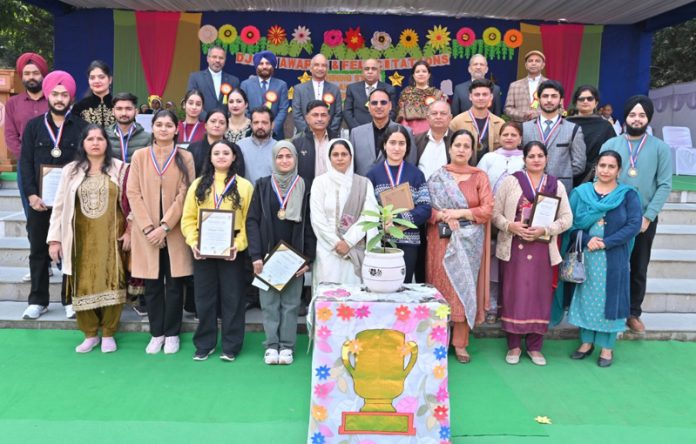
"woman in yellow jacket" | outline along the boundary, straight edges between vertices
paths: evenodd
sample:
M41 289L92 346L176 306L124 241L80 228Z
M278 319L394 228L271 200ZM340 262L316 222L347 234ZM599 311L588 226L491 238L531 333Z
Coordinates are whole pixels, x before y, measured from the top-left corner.
M248 244L245 225L247 215L254 188L250 182L237 174L238 160L234 153L239 150L233 143L223 140L213 144L208 158L203 168L203 175L194 181L188 191L185 201L181 227L187 243L193 252L194 288L195 299L199 321L193 340L196 349L193 359L199 361L204 360L215 351L217 343L217 306L221 306L222 348L221 360L233 362L242 348L245 326L245 305L244 301L246 290L245 264ZM199 218L199 209L214 209L234 211L234 240L227 258L202 258L198 248L200 223Z

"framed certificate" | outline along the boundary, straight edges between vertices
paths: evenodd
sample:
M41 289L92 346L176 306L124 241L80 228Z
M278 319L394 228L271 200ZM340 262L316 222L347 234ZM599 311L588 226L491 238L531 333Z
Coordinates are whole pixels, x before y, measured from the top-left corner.
M41 179L39 185L39 194L45 206L50 207L54 206L56 194L60 183L62 172L62 166L41 164Z
M559 197L540 193L536 195L536 197L531 212L530 223L530 227L542 227L547 228L556 220L558 213L561 199ZM542 235L538 240L549 243L551 240L551 236Z
M405 182L395 187L380 193L380 197L383 207L392 204L394 209L404 208L409 211L415 208L409 183Z
M255 277L267 285L281 292L299 270L308 263L308 259L284 241L280 241L273 249L264 260L263 271Z
M200 208L199 211L199 230L198 249L202 257L207 258L217 258L225 259L230 257L232 247L234 240L234 229L235 215L233 210L207 209Z

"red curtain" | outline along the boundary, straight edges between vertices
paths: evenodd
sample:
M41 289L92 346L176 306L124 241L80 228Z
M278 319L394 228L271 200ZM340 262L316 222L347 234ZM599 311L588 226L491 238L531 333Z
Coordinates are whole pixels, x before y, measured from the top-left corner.
M140 55L145 78L150 94L163 96L172 66L180 14L179 12L135 12Z
M559 81L565 89L566 100L564 103L567 107L569 99L572 95L575 86L575 82L578 69L584 30L584 26L572 24L548 25L541 25L540 27L544 52L546 59L546 77Z

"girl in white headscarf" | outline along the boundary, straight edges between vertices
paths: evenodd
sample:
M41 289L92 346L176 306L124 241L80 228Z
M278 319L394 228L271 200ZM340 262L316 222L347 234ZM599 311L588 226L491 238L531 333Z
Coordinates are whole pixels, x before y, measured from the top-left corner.
M310 212L312 227L317 238L316 257L313 270L313 287L322 282L333 282L348 285L361 283L361 270L365 249L366 234L358 223L366 219L361 214L366 209L377 211L377 205L372 184L367 178L354 174L353 147L350 142L344 139L334 139L329 142L328 157L328 172L314 179L310 195Z

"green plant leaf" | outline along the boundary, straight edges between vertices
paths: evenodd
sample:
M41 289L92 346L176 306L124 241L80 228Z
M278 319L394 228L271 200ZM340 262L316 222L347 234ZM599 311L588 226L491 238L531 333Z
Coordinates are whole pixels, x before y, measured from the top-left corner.
M364 210L361 214L361 215L371 217L380 218L381 216L381 214L377 212L370 210Z
M397 239L403 239L405 236L403 232L401 230L394 226L393 226L388 229L388 233L393 237Z
M359 226L365 231L366 231L380 227L381 223L379 222L364 221L359 224Z
M375 250L375 248L381 241L383 237L383 233L380 233L380 234L369 240L367 246L367 251L371 251Z
M404 226L408 228L415 229L417 228L417 226L411 222L405 219L401 218L394 218L392 222L399 225Z

